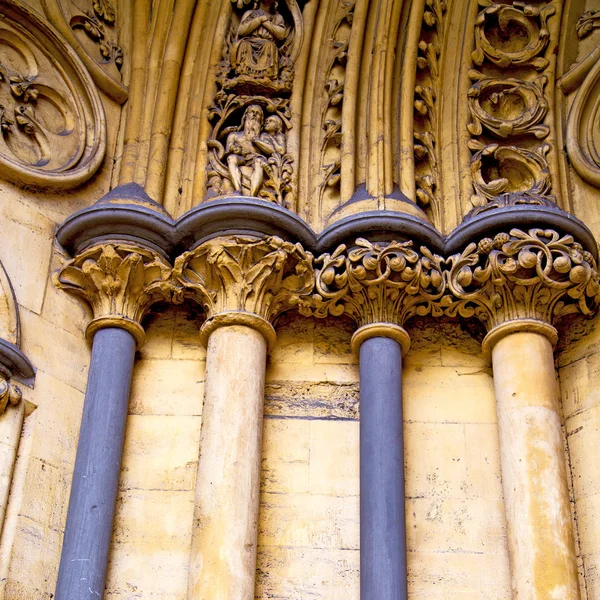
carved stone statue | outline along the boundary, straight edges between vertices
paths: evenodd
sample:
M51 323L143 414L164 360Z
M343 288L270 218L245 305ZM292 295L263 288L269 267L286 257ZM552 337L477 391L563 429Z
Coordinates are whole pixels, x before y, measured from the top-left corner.
M237 40L232 46L230 56L231 64L235 71L236 75L256 78L277 79L279 74L279 50L278 46L286 37L287 32L284 19L276 10L277 0L261 0L257 7L256 1L254 9L246 11L242 17L237 32Z
M244 113L240 128L235 132L230 133L227 138L226 146L227 162L228 168L235 191L243 191L243 180L244 174L248 174L247 178L250 182L248 188L251 196L257 195L263 180L264 165L267 159L260 152L257 143L261 134L264 118L263 110L259 105L253 104L248 107ZM242 167L246 167L243 172Z

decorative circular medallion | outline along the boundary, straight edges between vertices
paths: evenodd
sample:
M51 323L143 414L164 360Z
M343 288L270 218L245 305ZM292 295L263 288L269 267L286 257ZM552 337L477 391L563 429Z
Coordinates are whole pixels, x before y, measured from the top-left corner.
M54 189L72 188L88 180L96 171L103 160L106 144L106 127L103 107L91 78L73 51L56 32L30 9L19 2L0 0L0 176L14 182L39 188Z

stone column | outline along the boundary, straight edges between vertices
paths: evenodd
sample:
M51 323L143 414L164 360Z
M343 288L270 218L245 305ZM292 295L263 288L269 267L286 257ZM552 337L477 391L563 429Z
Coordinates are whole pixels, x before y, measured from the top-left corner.
M565 314L580 312L589 316L600 298L595 259L572 238L548 229L533 229L527 232L514 229L469 245L462 254L450 257L449 285L456 299L447 308L448 314L475 315L486 325L488 332L483 343L484 352L492 357L497 408L513 595L520 600L544 600L551 598L578 600L580 596L569 497L553 351L558 335L551 323Z
M299 303L313 289L312 256L299 246L274 237L262 239L244 236L227 236L213 239L179 257L175 264L174 273L186 292L204 305L207 316L200 333L202 343L207 346L206 379L188 586L188 600L250 600L254 599L258 524L265 368L268 349L275 343L276 335L271 323L279 313Z
M407 590L403 428L401 379L402 355L408 351L410 338L402 326L414 314L426 315L444 293L444 280L441 273L441 258L433 255L424 247L420 254L414 251L411 242L376 244L360 239L348 253L343 245L332 254L319 257L324 267L316 273L318 295L315 316L348 314L359 326L352 339L352 348L360 358L360 600L404 600L408 597Z
M141 319L148 306L157 299L169 299L171 289L168 282L171 270L165 259L157 253L134 245L120 243L95 246L81 253L54 274L55 285L83 298L92 306L93 317L85 332L92 345L92 353L61 557L55 599L60 600L77 600L104 596L105 584L118 485L132 372L136 348L143 344L144 336Z

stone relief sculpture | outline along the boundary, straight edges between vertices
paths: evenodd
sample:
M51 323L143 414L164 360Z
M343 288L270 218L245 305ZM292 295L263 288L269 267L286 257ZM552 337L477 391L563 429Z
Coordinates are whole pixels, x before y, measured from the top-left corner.
M103 159L105 147L105 126L103 109L94 85L84 67L75 60L74 56L50 27L25 6L12 2L0 1L0 12L4 13L0 25L0 175L16 182L42 188L63 188L78 185L91 177Z
M116 101L122 103L128 98L128 91L123 82L121 71L124 59L124 52L118 41L118 29L116 5L110 0L42 0L42 6L48 19L61 33L75 50L86 66L98 86Z
M230 30L217 71L218 91L209 117L214 124L212 134L207 144L209 149L208 179L209 197L235 193L261 198L285 206L287 195L291 193L291 179L293 171L293 159L287 152L286 132L291 128L289 101L293 80L293 66L302 41L302 16L296 0L288 0L283 11L276 0L256 0L250 9L248 0L238 0L232 15Z
M475 46L471 56L475 68L468 71L472 84L468 91L468 103L471 121L466 125L471 136L468 145L472 152L471 169L474 193L471 199L473 206L482 206L498 195L506 193L529 193L547 196L551 191L551 179L547 156L551 149L549 143L539 143L550 134L550 127L545 123L550 109L545 93L549 77L543 73L550 64L546 55L550 39L548 21L556 12L556 8L551 2L539 6L516 2L511 5L485 0L478 0L481 10L475 21ZM509 34L514 27L523 33L523 40L518 40ZM510 77L503 77L502 69L511 69ZM514 68L520 68L516 77Z

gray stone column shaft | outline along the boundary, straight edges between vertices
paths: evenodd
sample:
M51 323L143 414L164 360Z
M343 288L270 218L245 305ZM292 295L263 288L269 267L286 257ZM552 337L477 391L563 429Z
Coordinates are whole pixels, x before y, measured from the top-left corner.
M401 381L402 355L400 344L391 338L373 337L363 342L360 349L360 600L405 600L407 596L406 569L406 535L405 516L402 400Z
M103 599L121 462L136 342L131 334L120 328L106 328L98 331L94 336L88 380L66 525L55 599L61 600Z

